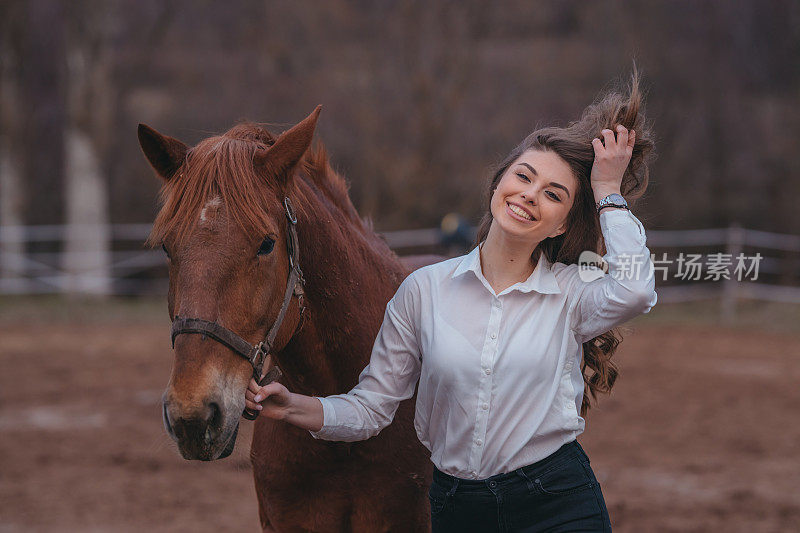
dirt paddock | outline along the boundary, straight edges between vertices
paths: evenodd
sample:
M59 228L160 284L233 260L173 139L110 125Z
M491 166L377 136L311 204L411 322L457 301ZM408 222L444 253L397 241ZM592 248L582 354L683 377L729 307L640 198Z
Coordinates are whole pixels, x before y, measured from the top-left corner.
M215 464L183 461L161 427L159 401L172 364L165 309L161 302L117 301L98 304L87 302L5 300L0 305L0 532L67 531L259 531L248 453L251 423L244 421L233 456ZM638 318L616 355L622 373L613 394L587 417L587 430L580 438L604 490L615 532L767 532L800 531L800 385L800 336L795 332L661 320L655 315Z

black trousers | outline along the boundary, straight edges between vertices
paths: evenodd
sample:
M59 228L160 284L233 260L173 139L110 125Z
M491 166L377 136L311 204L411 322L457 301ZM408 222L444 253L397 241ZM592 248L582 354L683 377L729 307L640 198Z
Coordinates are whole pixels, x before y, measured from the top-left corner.
M576 440L564 445L551 455L537 462L508 473L496 475L483 480L467 480L448 475L434 467L433 480L429 493L433 533L502 532L611 532L610 520L600 486L590 466L589 458Z

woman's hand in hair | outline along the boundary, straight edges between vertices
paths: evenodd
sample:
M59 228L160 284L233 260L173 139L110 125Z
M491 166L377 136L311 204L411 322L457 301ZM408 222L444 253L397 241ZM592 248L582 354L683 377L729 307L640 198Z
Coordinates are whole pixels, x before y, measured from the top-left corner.
M596 196L601 195L601 197L612 193L619 193L623 176L631 160L635 138L635 130L628 131L624 126L618 124L616 138L613 131L609 129L602 130L603 141L599 138L593 139L592 143L595 153L594 161L591 172L591 184Z

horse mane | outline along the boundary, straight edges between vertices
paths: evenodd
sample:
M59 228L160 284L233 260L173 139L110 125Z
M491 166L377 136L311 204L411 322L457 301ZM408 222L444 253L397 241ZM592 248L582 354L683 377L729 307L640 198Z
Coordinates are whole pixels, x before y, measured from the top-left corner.
M242 122L221 135L205 139L188 151L186 159L174 176L163 184L160 195L162 207L157 216L147 243L152 246L161 244L167 234L173 234L180 243L194 226L202 208L211 198L219 197L232 217L245 231L266 234L269 228L269 214L265 208L269 199L269 187L265 187L264 178L255 169L253 162L256 151L267 149L278 139L261 124ZM370 220L360 218L350 199L346 180L331 168L326 148L320 142L308 149L295 169L295 180L301 180L310 187L317 199L329 209L334 208L350 222L354 229L363 234L372 245L387 248L385 241L375 233Z

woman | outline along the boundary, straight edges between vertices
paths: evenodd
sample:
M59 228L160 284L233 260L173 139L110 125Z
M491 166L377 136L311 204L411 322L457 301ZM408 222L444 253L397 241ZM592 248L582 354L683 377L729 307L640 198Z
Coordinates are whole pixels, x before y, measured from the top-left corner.
M600 486L576 437L583 432L591 394L610 391L618 374L610 358L620 341L612 329L656 304L653 270L643 228L622 197L637 198L645 191L653 143L642 112L636 71L627 97L613 91L585 110L580 120L564 128L545 128L530 134L499 166L489 182L488 207L478 231L477 245L469 254L419 269L407 277L389 303L368 364L360 376L358 385L348 393L320 398L292 394L278 382L259 388L253 381L247 393L247 407L309 430L315 438L342 441L366 440L391 423L399 402L412 396L419 382L414 424L419 438L430 451L435 468L430 494L433 531L611 531L610 521ZM586 250L604 253L610 272L578 267L579 254Z

